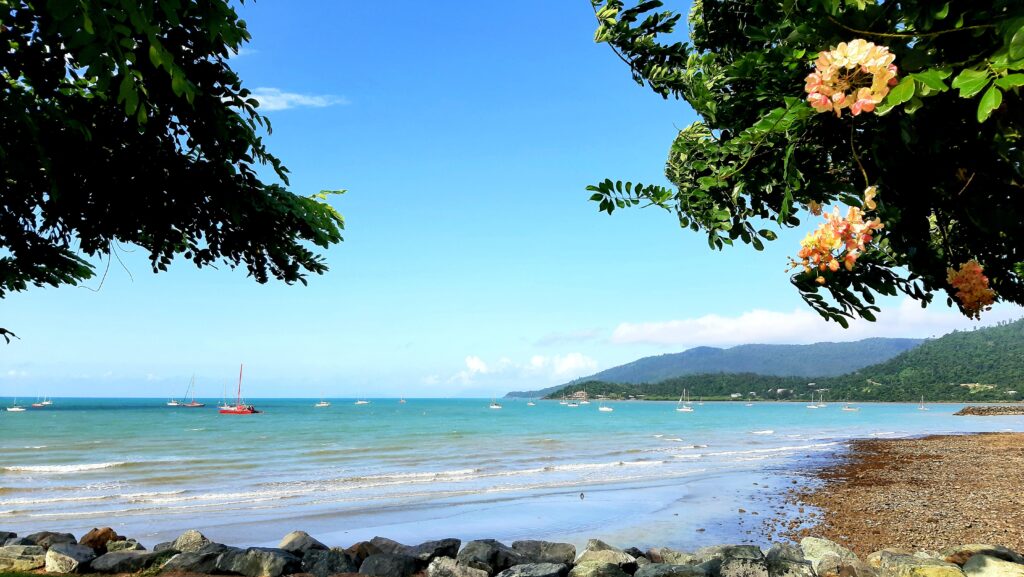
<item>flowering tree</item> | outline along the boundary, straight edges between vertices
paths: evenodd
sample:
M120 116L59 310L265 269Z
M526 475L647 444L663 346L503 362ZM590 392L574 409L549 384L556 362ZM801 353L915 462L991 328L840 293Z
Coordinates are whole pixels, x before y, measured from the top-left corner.
M866 0L695 0L689 16L689 41L674 40L680 15L651 0L628 7L620 0L592 0L598 22L596 41L607 43L630 68L634 79L665 98L684 98L701 118L680 131L670 149L665 172L673 187L607 180L587 188L603 212L636 205L655 205L675 213L682 227L707 233L709 246L718 250L739 240L758 249L776 237L770 226L803 227L802 218L824 215L824 223L804 239L791 262L792 282L818 314L847 326L849 318L874 319L876 295L906 294L926 305L941 291L968 316L976 317L997 299L1024 304L1024 149L1021 142L1024 129L1024 4L1017 0L972 0L885 2Z

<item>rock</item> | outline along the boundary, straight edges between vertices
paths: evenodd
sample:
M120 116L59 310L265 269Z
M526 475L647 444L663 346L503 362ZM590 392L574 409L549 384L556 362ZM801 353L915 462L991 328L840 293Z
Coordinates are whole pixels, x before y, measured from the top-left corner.
M283 550L298 556L303 557L308 551L315 550L327 551L328 547L305 532L303 531L293 531L285 536L280 542L278 547Z
M623 550L626 553L637 559L645 555L638 547L630 547Z
M45 557L46 551L43 547L35 545L6 545L0 548L0 571L6 570L17 571L31 571L45 566Z
M109 527L94 528L88 532L79 539L78 543L92 548L98 555L107 552L107 543L111 541L119 541L126 538L118 535L115 530Z
M134 573L150 567L166 559L170 556L168 552L126 551L109 552L94 559L91 563L92 571L103 573Z
M405 555L386 553L381 553L368 556L362 563L359 568L359 573L363 575L368 575L374 577L408 577L417 571L417 561L415 558Z
M596 539L592 539L588 541L586 549L576 562L577 564L594 563L599 564L610 563L616 565L625 572L629 574L635 573L638 568L635 557L602 541Z
M651 563L650 564L640 567L633 577L706 577L709 573L702 567L697 565L685 564Z
M732 571L738 575L743 575L744 567L755 572L751 575L758 575L757 568L764 565L764 555L760 548L750 545L719 545L699 549L694 554L696 561L712 575L718 575L727 560L734 560ZM740 560L756 562L751 564L739 563Z
M769 577L768 569L765 561L739 558L723 560L718 570L717 577Z
M301 560L296 556L284 550L272 548L260 548L255 547L244 549L229 548L218 556L215 565L215 572L232 573L252 577L278 577L282 575L296 573L301 570Z
M878 577L878 571L859 559L843 559L833 554L828 554L818 560L815 569L818 577Z
M1024 564L1020 564L984 554L979 553L971 556L969 560L963 565L963 570L967 577L1024 577Z
M58 543L68 543L77 544L78 540L71 533L60 533L45 531L28 535L24 538L34 544L47 549L51 546Z
M636 557L636 560L638 568L651 564L651 562L648 558L644 556L639 556L641 557Z
M173 542L162 542L154 545L153 551L160 551L169 550L173 549Z
M431 561L426 570L428 577L487 577L487 572L484 570L458 564L455 559L447 557L437 557Z
M370 555L384 553L369 541L362 541L354 544L345 550L358 566L359 565Z
M171 543L170 549L182 552L197 552L204 547L212 542L197 530L187 530Z
M312 549L306 552L302 559L302 571L318 577L325 577L341 573L358 573L358 567L346 551L339 548L326 550Z
M48 549L45 556L45 571L49 573L57 573L64 574L84 572L91 561L97 557L95 549L88 545L80 544L58 543Z
M883 550L870 554L867 558L868 564L878 569L882 577L964 577L964 573L957 565L932 558L924 558L905 553L888 550Z
M833 556L838 558L840 562L845 562L857 560L857 556L850 550L836 543L826 539L811 537L806 537L800 541L800 547L806 560L811 562L816 572L821 574L822 570L818 567L821 560L828 556Z
M973 555L980 554L1015 563L1024 564L1024 557L1012 550L1002 546L983 544L967 544L947 549L941 552L941 557L944 561L962 566L966 564Z
M812 564L806 560L800 548L786 544L774 544L765 557L769 576L774 577L816 577Z
M36 546L35 543L25 537L15 537L5 541L3 544L5 546Z
M459 564L484 570L490 575L494 575L514 565L522 564L526 561L520 553L505 545L492 539L470 541L458 554L456 559Z
M425 542L415 546L405 545L384 537L375 537L369 542L380 552L408 556L417 559L419 566L424 567L432 560L437 557L455 557L458 553L461 543L460 539L447 539Z
M12 532L0 531L0 546L6 543L6 541L17 538L17 534Z
M526 563L513 566L499 573L496 577L566 577L569 571L569 565L558 563Z
M531 540L520 540L512 543L512 549L519 553L529 563L550 563L572 565L576 558L576 548L573 544Z
M569 573L568 577L628 577L628 574L621 569L618 565L611 563L587 562L588 563L577 564Z
M217 568L217 562L220 552L212 553L185 552L176 554L167 561L161 569L165 572L176 572L198 574L207 574L214 573ZM172 551L169 548L164 550Z
M697 557L692 554L678 551L671 549L662 547L648 550L645 556L654 563L665 564L688 565L698 563Z
M116 541L109 541L106 545L107 552L126 551L146 551L145 547L133 539L126 539L128 540Z

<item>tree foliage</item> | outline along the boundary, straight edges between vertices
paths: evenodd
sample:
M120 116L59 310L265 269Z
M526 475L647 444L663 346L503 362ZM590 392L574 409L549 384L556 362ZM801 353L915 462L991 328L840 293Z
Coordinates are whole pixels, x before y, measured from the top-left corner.
M1016 0L971 0L884 2L869 0L695 0L689 15L689 41L678 40L681 15L648 0L627 7L621 0L594 0L598 42L607 43L630 68L634 79L665 98L685 99L701 119L680 131L669 151L665 174L673 187L607 180L588 187L601 210L609 213L628 206L655 205L676 213L680 226L705 233L713 250L741 241L759 250L776 236L772 224L788 228L803 226L803 216L822 205L841 204L862 209L885 224L851 269L797 269L791 280L809 305L824 317L846 325L850 318L874 319L876 295L906 294L926 305L941 291L968 315L976 312L958 299L947 273L972 259L981 264L997 299L1024 304L1024 262L1019 239L1024 237L1024 148L1020 145L1024 117L1024 4ZM898 82L874 111L851 115L818 114L805 100L804 83L819 53L859 38L888 47L898 67ZM878 187L877 207L859 195L869 187Z
M326 201L328 191L306 198L287 191L288 171L265 147L262 134L272 128L228 62L250 38L244 22L226 0L160 0L152 3L129 0L0 0L0 297L35 286L77 284L96 273L88 257L111 258L121 244L137 245L148 251L154 272L165 270L178 254L200 267L223 263L232 268L242 266L260 283L275 278L289 283L304 282L308 273L322 274L328 268L313 246L325 248L342 240L343 219ZM282 184L266 182L257 175L259 165L269 166Z

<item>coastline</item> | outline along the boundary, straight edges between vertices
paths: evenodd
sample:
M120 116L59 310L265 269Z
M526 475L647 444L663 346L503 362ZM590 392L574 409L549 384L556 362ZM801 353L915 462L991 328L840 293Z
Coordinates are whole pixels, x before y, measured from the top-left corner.
M1024 547L1024 504L1019 497L1024 481L1024 433L999 432L950 435L931 435L913 438L852 440L846 444L847 450L829 465L806 471L814 481L788 495L791 505L813 510L807 514L816 521L813 526L799 528L785 525L781 533L794 540L811 535L824 537L844 545L860 555L888 547L916 550L941 550L959 543L993 543L1017 549Z

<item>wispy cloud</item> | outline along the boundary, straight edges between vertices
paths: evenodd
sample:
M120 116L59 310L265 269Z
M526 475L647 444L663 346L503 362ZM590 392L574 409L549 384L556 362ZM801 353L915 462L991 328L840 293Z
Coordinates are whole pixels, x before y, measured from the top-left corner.
M923 310L917 302L907 298L894 308L882 310L876 323L858 321L851 323L850 329L844 329L834 322L827 322L811 310L799 309L788 312L754 310L730 317L712 314L694 318L636 323L624 322L614 329L611 339L612 343L655 345L680 349L703 345L714 346L731 346L750 343L797 344L825 341L847 341L876 336L907 337L924 337L939 336L954 330L970 329L1024 316L1024 308L1008 305L999 306L984 315L982 322L971 321L954 310L935 307Z
M535 341L534 345L540 347L546 347L554 345L577 343L592 341L600 337L605 332L602 329L594 328L573 331L548 333Z
M597 361L579 352L572 352L564 355L535 355L525 362L517 362L507 357L501 357L496 361L488 362L475 355L467 356L464 360L464 368L451 376L447 382L465 385L479 384L483 381L493 383L509 382L525 380L550 382L567 380L592 373L597 369Z
M241 47L237 52L233 52L229 57L231 59L235 59L251 55L258 53L258 50L246 47Z
M262 87L253 90L251 96L260 102L260 111L276 111L294 108L305 107L321 108L336 105L344 105L350 103L346 98L330 95L315 95L286 92L276 88Z

